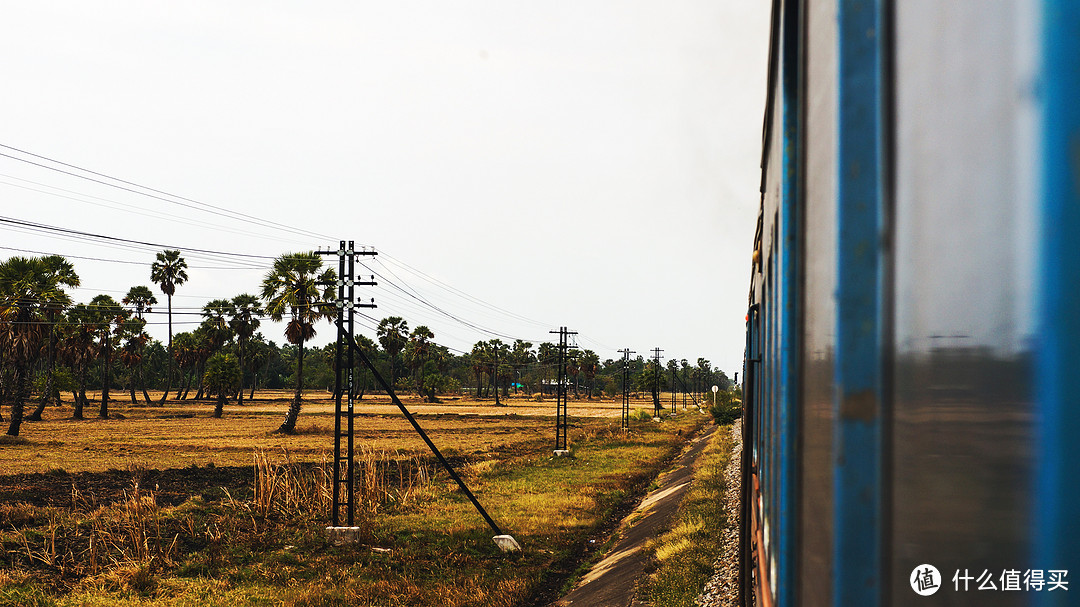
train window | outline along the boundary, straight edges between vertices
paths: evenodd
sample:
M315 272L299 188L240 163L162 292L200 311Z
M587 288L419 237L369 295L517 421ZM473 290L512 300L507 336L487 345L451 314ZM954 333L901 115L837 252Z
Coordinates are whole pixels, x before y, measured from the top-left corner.
M801 385L799 481L798 603L804 605L832 605L833 505L833 411L836 334L836 316L835 293L837 285L836 122L837 87L836 26L836 0L813 0L807 3L806 31L807 101L805 127L805 206L803 236L803 319Z
M1036 3L940 3L928 2L896 3L895 96L896 133L895 334L892 447L893 603L910 603L910 588L901 583L919 563L932 562L948 579L956 569L976 567L1000 571L1027 563L1031 510L1033 385L1031 381L1034 305L1034 212L1030 141L1034 141L1032 101L1019 94L1032 79ZM1027 597L979 596L979 604L1020 604Z

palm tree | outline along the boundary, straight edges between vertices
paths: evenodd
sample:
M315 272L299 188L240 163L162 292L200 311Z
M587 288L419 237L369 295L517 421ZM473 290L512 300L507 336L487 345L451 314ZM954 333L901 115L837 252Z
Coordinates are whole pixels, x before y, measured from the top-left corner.
M178 387L176 396L178 400L184 400L190 388L191 379L189 370L196 369L198 364L200 345L200 337L194 332L182 332L174 336L174 347L172 357L181 372L182 387Z
M41 310L41 280L44 268L39 258L12 257L0 264L0 348L11 361L12 367L10 398L10 421L7 435L18 436L23 417L25 402L29 397L31 385L31 368L40 351L40 345L45 335L45 325Z
M293 434L300 410L303 385L303 367L304 343L316 334L314 324L321 319L331 319L337 314L333 305L333 285L337 275L332 269L322 270L322 260L315 252L285 254L275 259L273 267L264 277L261 296L266 303L265 311L269 317L276 321L282 321L288 313L289 318L284 332L287 340L298 346L297 366L295 395L286 417L276 432Z
M227 341L232 338L233 334L229 320L234 314L233 307L231 301L224 299L217 299L209 302L203 306L202 313L204 320L201 326L205 328L210 339L213 354L222 349Z
M204 333L206 338L205 351L200 352L201 356L199 362L198 375L200 382L198 391L196 395L196 400L203 397L205 384L203 380L205 364L214 354L221 352L227 342L234 336L228 319L232 314L232 303L225 299L217 299L209 302L203 306L202 313L204 319L198 330Z
M432 331L425 325L420 325L415 328L410 335L406 347L406 353L409 367L411 368L415 376L417 393L423 395L423 373L424 363L429 353L434 335Z
M354 374L353 397L362 400L367 386L373 381L370 371L358 360L354 360ZM355 334L354 338L360 349L366 353L369 359L373 362L377 361L378 353L378 347L374 340L360 334Z
M696 370L698 373L698 381L699 387L698 392L703 394L706 389L706 384L711 373L711 362L703 358L698 358L697 361L698 366Z
M37 268L33 274L33 284L29 287L35 295L38 314L43 316L44 324L42 328L43 334L49 338L45 361L45 386L37 406L25 420L29 421L40 421L42 413L55 392L53 388L53 376L56 366L56 320L58 315L71 305L71 299L64 291L64 286L79 287L79 277L70 261L59 255L45 255L47 256L30 258L31 264Z
M48 334L46 384L37 408L27 417L27 421L40 421L44 409L54 394L53 381L55 366L57 339L57 317L71 302L70 297L64 292L62 287L79 287L80 281L73 265L64 257L57 255L49 255L40 258L42 271L39 277L38 294L47 325L46 333Z
M510 354L511 363L519 369L523 369L530 363L535 362L536 358L532 350L533 346L531 342L524 341L520 339L516 339L513 345Z
M172 311L171 300L177 286L181 285L189 279L186 273L187 263L180 255L180 250L166 250L156 254L156 259L151 266L151 280L158 285L162 292L167 296L168 310L168 329L169 339L168 343L169 365L165 389L160 401L164 403L171 387L173 377L172 336Z
M194 359L193 376L198 381L198 385L194 400L200 400L205 397L205 385L203 381L205 366L208 360L216 351L220 350L219 344L221 339L219 331L205 321L192 332L195 346L192 354ZM185 390L184 399L187 395L187 390Z
M407 337L409 330L407 322L400 317L393 316L382 319L379 323L376 330L378 340L390 358L391 387L396 387L396 363L398 355L407 343Z
M127 318L127 313L112 297L102 294L94 297L88 307L94 319L94 332L99 341L100 351L103 361L103 376L99 417L103 419L108 418L108 407L110 394L112 354L115 348L114 335L119 335Z
M229 325L238 337L238 364L241 371L241 379L237 402L238 406L243 404L243 375L246 346L251 337L260 325L259 315L263 313L257 297L245 293L232 298Z
M422 372L422 385L428 403L437 403L436 392L442 392L447 386L449 379L445 374L448 370L452 356L446 347L438 344L432 344L428 351Z
M150 338L144 329L146 322L139 318L127 318L118 331L118 337L123 338L123 344L117 353L119 359L129 370L129 387L131 404L137 404L136 389L136 383L142 385L142 363L145 357L145 347ZM147 405L150 401L144 386L142 389Z
M509 367L507 363L509 352L508 346L498 338L488 341L489 348L488 351L490 357L489 362L491 373L490 377L497 407L502 405L499 400L499 394L500 386L504 384L509 372Z
M136 319L142 322L145 327L144 313L152 312L152 305L159 303L148 286L132 286L120 302L131 307ZM144 402L149 404L150 400L145 384L145 375L143 350L148 339L129 339L127 343L127 357L129 361L137 361L138 369L139 386L143 394Z
M203 382L206 387L208 395L216 395L217 398L213 415L214 418L222 418L223 408L229 395L235 393L241 386L241 372L237 358L232 355L219 352L209 358L203 378Z
M559 358L559 350L557 345L549 342L543 342L539 345L537 358L542 368L541 377L541 396L544 392L544 385L547 373L543 370L549 368L554 370L557 376L557 369Z
M86 392L88 369L96 349L94 341L94 315L85 304L79 304L72 307L67 313L61 326L62 338L60 352L65 361L72 366L77 375L76 388L73 389L74 404L73 419L83 419L83 409L88 403Z
M249 338L245 346L245 356L249 359L249 364L252 370L252 381L248 396L249 400L253 400L256 387L258 382L259 370L268 366L271 359L271 345L267 343L261 333L257 333Z
M582 373L585 377L587 384L587 398L591 399L595 390L594 381L596 376L600 369L600 358L593 350L585 349L580 358L580 368Z
M130 288L126 295L122 298L121 303L132 306L132 311L137 319L145 320L144 315L146 313L152 312L152 305L157 304L158 301L149 287L141 285Z
M478 341L473 347L470 353L471 366L476 375L477 385L476 399L482 398L483 372L491 367L492 359L489 343L484 341Z

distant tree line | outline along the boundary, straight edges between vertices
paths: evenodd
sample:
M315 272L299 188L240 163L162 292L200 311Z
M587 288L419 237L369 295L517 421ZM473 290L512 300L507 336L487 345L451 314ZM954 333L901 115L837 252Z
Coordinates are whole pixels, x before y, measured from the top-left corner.
M153 289L145 285L132 286L119 302L104 293L77 304L66 291L81 284L73 265L62 256L12 257L0 262L0 421L6 413L9 435L17 436L23 420L39 420L46 407L69 399L75 419L83 419L94 406L98 417L108 418L110 401L121 398L150 405L149 389L164 391L157 400L213 400L218 418L229 400L255 399L258 390L293 388L294 398L279 432L294 432L304 389L335 389L335 346L308 347L317 330L336 331L330 322L336 315L332 283L337 277L313 252L280 255L263 278L258 295L247 293L207 302L198 313L199 326L174 334L172 297L187 280L187 264L178 250L158 252L149 276L166 301L169 332L165 345L146 334L146 317L160 303ZM440 396L465 394L497 400L514 394L552 395L557 375L558 346L552 343L478 341L469 352L455 352L437 343L432 329L392 315L379 321L374 339L358 334L355 341L400 394L416 394L433 403ZM614 397L622 391L623 359L602 359L592 350L574 348L567 352L566 372L574 398ZM660 391L680 390L706 394L714 384L727 391L732 385L727 376L701 357L695 361L669 360L659 374ZM630 389L639 393L652 391L657 375L652 361L639 356L629 361ZM354 398L362 400L376 385L371 373L358 365L354 372ZM258 331L263 319L286 322L281 345ZM100 392L96 401L88 398L87 391Z

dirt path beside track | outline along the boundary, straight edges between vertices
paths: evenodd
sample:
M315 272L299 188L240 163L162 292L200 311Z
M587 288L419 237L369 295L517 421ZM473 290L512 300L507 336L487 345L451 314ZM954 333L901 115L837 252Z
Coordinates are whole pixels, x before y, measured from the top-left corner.
M570 593L554 603L555 607L627 607L633 605L635 584L644 571L648 556L644 546L668 526L691 482L696 461L700 457L717 427L711 424L689 442L689 446L669 471L657 478L658 487L646 495L638 507L622 521L617 532L618 539L606 557L590 569Z

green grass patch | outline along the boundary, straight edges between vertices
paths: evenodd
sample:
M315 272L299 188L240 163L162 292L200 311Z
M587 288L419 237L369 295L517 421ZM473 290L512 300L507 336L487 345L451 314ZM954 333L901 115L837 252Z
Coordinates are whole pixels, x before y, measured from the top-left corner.
M55 599L49 591L42 585L26 579L14 580L9 579L0 585L0 607L52 607L56 604Z
M670 529L650 546L653 556L653 572L642 584L641 591L652 607L693 607L695 600L713 574L713 564L721 548L722 530L728 522L723 497L728 487L723 473L731 458L732 441L730 426L720 426L714 434L700 462L689 490L680 506Z

